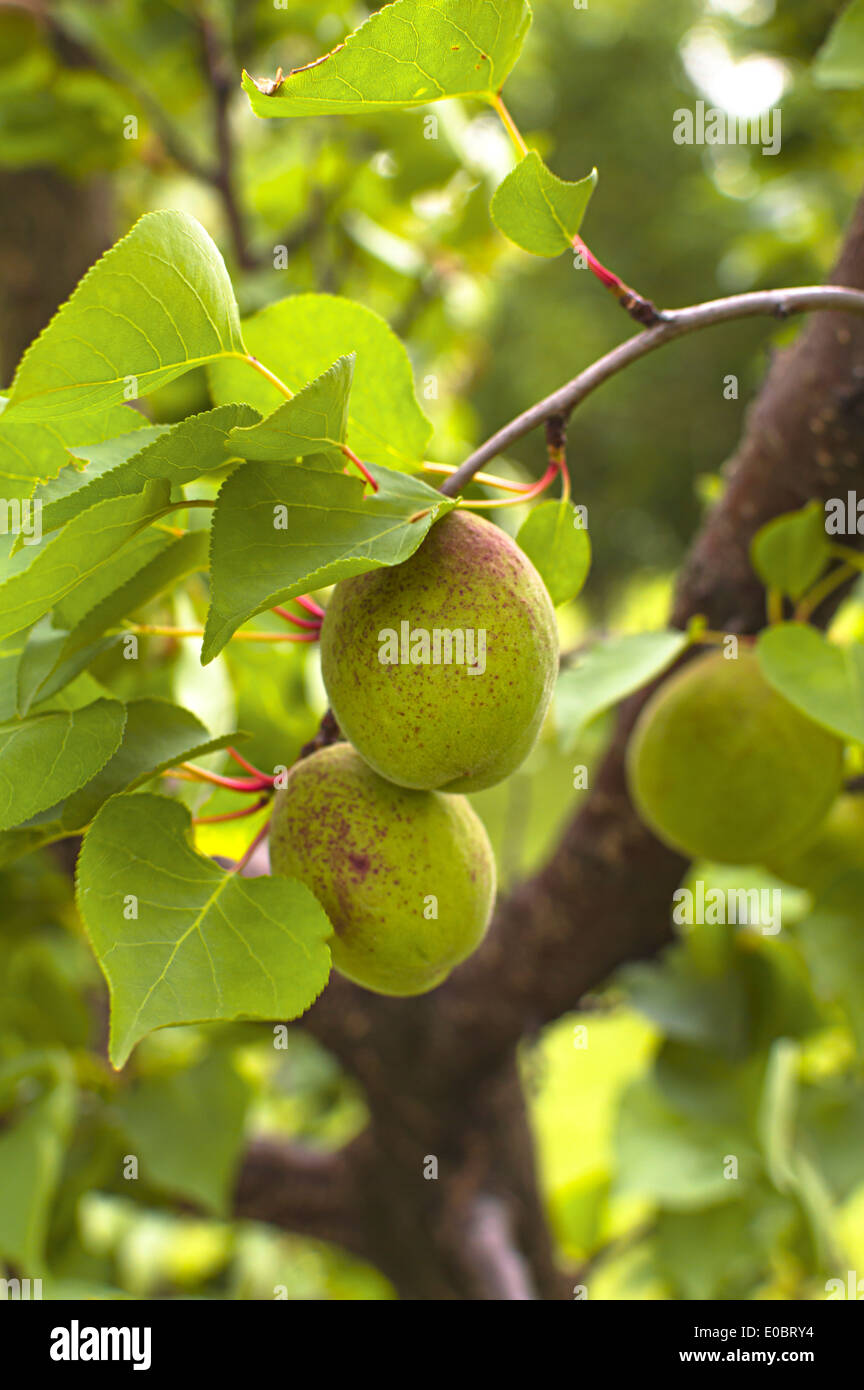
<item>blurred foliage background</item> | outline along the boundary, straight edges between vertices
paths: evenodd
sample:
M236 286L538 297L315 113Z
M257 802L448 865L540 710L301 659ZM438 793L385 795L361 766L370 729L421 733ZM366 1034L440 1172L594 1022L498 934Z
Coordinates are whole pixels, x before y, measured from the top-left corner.
M490 112L457 103L398 116L266 122L253 118L238 86L242 67L259 76L314 60L366 17L364 4L195 0L62 0L52 4L0 4L0 293L4 376L85 267L145 210L176 206L197 215L224 250L244 313L302 290L346 295L380 311L409 345L423 407L435 422L432 458L457 464L477 441L630 334L632 326L592 278L564 259L543 263L506 244L490 225L489 196L513 161L506 137ZM826 963L808 893L786 889L781 938L721 927L691 928L662 962L625 971L579 1015L559 1021L523 1053L545 1195L560 1251L597 1298L825 1297L825 1279L864 1265L863 953L854 921ZM148 1038L119 1076L104 1061L105 993L73 912L69 862L47 851L2 870L0 946L0 1260L9 1272L47 1276L46 1296L389 1299L386 1281L338 1251L230 1219L230 1189L245 1135L283 1132L312 1145L340 1145L364 1124L363 1100L333 1061L295 1028L278 1048L262 1028L169 1029ZM671 0L661 7L616 0L576 8L571 0L542 0L507 99L524 133L562 178L601 173L582 233L601 260L660 305L676 306L741 290L818 281L828 269L861 183L860 95L816 88L809 67L839 7L828 0ZM754 320L701 334L645 360L591 397L572 422L569 451L576 501L587 506L595 559L587 591L561 615L565 643L605 629L636 630L664 622L672 578L739 434L747 404L785 332ZM163 640L135 664L134 694L164 694L187 704L217 733L239 725L254 735L245 753L265 768L292 761L325 707L314 653L236 645L202 672L194 644ZM601 719L576 747L553 722L528 764L509 782L475 798L494 840L505 885L539 865L576 801L573 765L594 766L609 730ZM675 145L672 113L699 100L743 116L782 107L782 147ZM170 422L209 404L204 373L186 376L148 399L153 419ZM251 821L201 831L204 852L236 857L256 828ZM530 478L542 470L542 439L532 435L498 470ZM193 584L158 611L158 621L188 626L203 603ZM93 673L122 697L129 667L109 653ZM182 786L177 793L217 814L231 799ZM717 1174L718 1142L740 1159L737 1182ZM701 865L693 874L724 887L731 871ZM766 886L767 877L734 870L735 887ZM860 636L862 612L852 605L842 621ZM520 507L499 517L514 529Z

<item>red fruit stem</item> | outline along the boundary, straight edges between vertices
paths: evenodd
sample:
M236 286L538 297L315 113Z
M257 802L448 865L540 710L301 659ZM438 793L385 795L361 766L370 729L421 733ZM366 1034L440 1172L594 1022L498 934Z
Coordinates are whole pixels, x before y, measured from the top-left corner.
M323 619L325 615L325 610L316 602L307 595L296 597L293 601L297 603L309 612Z
M279 606L275 606L272 610L272 612L286 621L305 629L313 631L317 634L320 630L320 620L303 619L290 613L286 608Z
M256 793L266 790L272 790L275 778L261 774L253 779L229 778L214 773L188 762L184 762L181 766L197 780L209 782L213 784L230 790L247 793Z
M248 761L232 746L228 746L226 750L233 759L248 772L259 779L266 779L267 775Z

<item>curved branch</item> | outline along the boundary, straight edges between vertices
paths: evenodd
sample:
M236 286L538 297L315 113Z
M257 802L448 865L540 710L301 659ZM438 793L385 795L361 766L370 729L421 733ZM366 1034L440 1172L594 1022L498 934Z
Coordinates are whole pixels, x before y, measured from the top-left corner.
M828 285L754 292L732 296L665 313L660 323L627 340L596 361L566 384L511 420L469 456L441 487L442 494L453 496L487 463L535 428L556 417L567 419L576 406L604 382L635 361L671 341L702 328L746 318L768 315L783 319L796 313L830 310L864 314L864 291Z
M235 1188L233 1215L236 1219L265 1221L290 1232L334 1243L362 1255L354 1177L354 1148L350 1145L336 1152L320 1152L275 1138L259 1138L251 1142L245 1152Z
M495 1301L534 1301L538 1296L527 1263L515 1243L508 1214L502 1203L496 1198L481 1193L475 1200L466 1222L465 1237L465 1261L477 1286L479 1299Z

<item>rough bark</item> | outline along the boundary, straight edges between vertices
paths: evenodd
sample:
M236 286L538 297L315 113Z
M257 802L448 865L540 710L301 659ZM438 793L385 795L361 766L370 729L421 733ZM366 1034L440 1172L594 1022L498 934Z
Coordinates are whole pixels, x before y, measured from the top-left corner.
M646 691L627 701L592 792L544 869L500 904L485 947L430 996L404 1002L372 996L335 977L305 1024L364 1086L371 1120L360 1141L331 1162L350 1166L342 1188L351 1219L350 1247L387 1273L403 1298L476 1300L567 1297L570 1283L557 1271L537 1189L534 1159L516 1061L518 1042L570 1009L623 962L654 955L671 939L670 902L685 861L657 842L637 820L627 794L623 762L627 738ZM764 594L747 560L750 538L764 521L805 501L864 486L864 320L826 314L812 319L791 348L778 355L747 423L724 497L706 522L682 571L672 620L680 626L696 613L707 614L712 627L742 634L764 625ZM864 203L857 210L832 281L864 289ZM295 1229L311 1223L277 1190L255 1203L254 1214ZM248 1214L248 1162L239 1190L238 1214ZM428 1155L438 1157L438 1180L423 1177Z
M85 272L110 244L112 239L111 197L107 181L100 179L74 184L52 169L0 170L0 383L7 386L24 349L37 336Z

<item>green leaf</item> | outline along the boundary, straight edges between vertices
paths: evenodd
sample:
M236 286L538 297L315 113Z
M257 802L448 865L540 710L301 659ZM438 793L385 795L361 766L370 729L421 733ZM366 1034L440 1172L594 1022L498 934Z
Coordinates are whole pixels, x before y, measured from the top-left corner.
M775 588L797 601L820 576L830 560L829 542L825 530L825 515L822 503L814 502L799 510L774 518L757 532L751 546L751 561L756 572L766 587Z
M12 1121L8 1128L0 1129L0 1264L8 1260L25 1278L43 1275L44 1251L51 1205L59 1179L74 1116L75 1088L69 1059L65 1053L31 1053L13 1059L0 1068L0 1087L7 1088L11 1073L17 1073L20 1080L31 1085L44 1072L41 1091Z
M25 721L3 725L0 729L0 831L20 825L40 812L53 806L88 781L112 756L120 744L126 717L124 706L118 701L101 699L81 709L38 714Z
M212 738L203 724L188 710L158 698L148 697L130 701L126 707L127 716L122 742L113 756L89 782L57 808L60 823L67 832L87 825L104 802L117 793L129 790L181 763L217 751L246 737L242 734L230 734Z
M491 216L501 232L521 248L538 256L554 257L571 248L597 181L597 169L577 182L564 182L547 168L537 152L532 150L514 168L497 188L491 203Z
M72 681L92 661L112 644L114 638L104 638L79 647L67 657L64 650L68 635L52 628L49 617L41 620L30 633L17 668L18 714L24 717L35 703L48 699Z
M670 665L688 645L688 634L672 630L651 633L629 634L611 638L594 646L574 665L568 666L559 677L556 693L557 722L562 732L562 741L567 748L583 726L597 715L648 683Z
M79 585L103 576L106 565L117 566L117 550L160 514L169 501L170 488L166 482L159 480L146 484L141 494L105 500L73 519L55 539L42 546L36 556L23 572L15 574L0 586L0 641L33 624Z
M0 722L5 722L16 714L18 706L18 670L28 635L23 633L13 638L9 639L0 646Z
M571 502L563 500L547 500L532 509L519 531L516 539L519 546L531 559L541 576L556 606L574 598L581 590L589 572L591 561L591 547L588 532L580 523L580 516Z
M289 469L273 463L251 463L238 468L221 488L213 521L211 555L211 602L201 654L202 665L211 662L241 624L255 614L306 592L373 569L401 563L417 550L434 521L454 508L455 503L416 479L374 467L370 470L380 485L377 493L365 495L363 480L298 464ZM423 510L427 513L413 522L410 518Z
M661 965L639 962L622 967L616 977L627 991L633 1006L655 1022L666 1038L680 1039L733 1057L742 1051L747 1040L749 1020L746 981L732 968L707 972L699 967L685 948L675 947L665 954Z
M42 531L52 531L95 503L111 498L140 492L149 480L165 479L173 486L181 486L227 464L232 455L229 445L231 431L238 425L251 426L259 417L257 412L244 405L230 404L192 416L168 429L160 429L140 445L134 435L76 452L89 460L83 469L65 469L56 481L35 492L34 497L42 500Z
M531 7L522 0L398 0L375 13L331 54L291 73L271 95L266 95L247 72L243 74L243 85L255 114L262 117L346 114L419 106L444 98L472 96L489 100L499 91L518 58L531 21Z
M224 871L192 849L190 814L181 803L146 793L115 797L101 808L86 836L78 863L77 902L111 994L110 1056L114 1067L122 1067L138 1040L154 1029L177 1024L220 1020L293 1018L308 1009L328 979L330 923L312 894L300 882L274 877L249 879Z
M284 462L321 453L331 467L344 467L345 457L340 447L345 441L348 424L348 409L355 358L353 354L340 358L321 376L302 389L259 423L233 429L230 440L232 450L243 459Z
M864 933L862 929L860 908L864 891L864 871L853 870L836 879L818 899L811 914L796 927L796 934L812 977L814 990L820 998L838 1004L846 1015L856 1039L859 1053L864 1053Z
M617 1190L623 1194L637 1193L673 1210L695 1210L710 1202L735 1201L751 1180L755 1165L754 1148L743 1131L719 1117L717 1121L688 1115L669 1104L652 1079L641 1079L631 1084L622 1097L617 1128ZM733 1152L739 1160L741 1177L734 1183L724 1177L724 1157Z
M864 85L864 0L852 0L833 25L825 42L814 60L813 70L815 81L823 87L836 88L854 88Z
M764 675L771 685L792 704L815 722L843 738L864 743L864 645L856 642L842 648L830 642L812 626L796 623L783 623L765 629L758 637L757 652Z
M416 401L412 368L404 346L378 313L350 300L328 295L302 294L276 302L243 322L243 334L250 350L297 395L341 357L355 355L346 443L362 460L399 470L415 468L423 460L432 427ZM279 390L239 362L222 361L209 368L214 397L219 403L242 398L267 416L285 402Z
M146 429L146 421L141 414L127 406L114 405L51 423L34 422L18 424L6 417L5 409L0 416L0 486L6 499L21 499L31 495L35 483L41 483L57 475L69 461L69 451L76 446L87 445L138 429Z
M220 1216L229 1216L229 1205L244 1138L244 1120L250 1097L249 1085L241 1078L229 1054L216 1050L195 1066L164 1075L146 1076L112 1108L139 1162L139 1178Z
M192 368L225 354L244 353L236 303L223 259L209 236L193 217L173 210L147 213L91 269L24 356L15 374L6 413L15 422L52 420L147 394Z
M112 589L92 607L88 606L72 630L65 637L61 654L65 659L131 614L190 573L208 569L209 531L195 531L168 542L117 587ZM149 556L151 552L150 547L137 553L139 559ZM119 575L113 571L111 578L116 579ZM84 597L83 588L79 594Z

